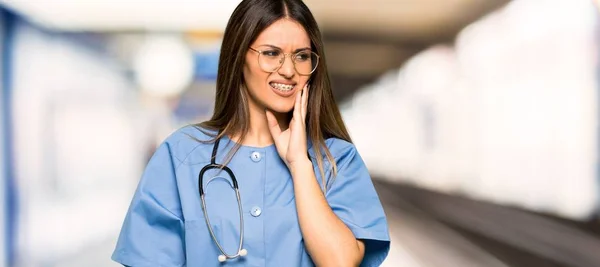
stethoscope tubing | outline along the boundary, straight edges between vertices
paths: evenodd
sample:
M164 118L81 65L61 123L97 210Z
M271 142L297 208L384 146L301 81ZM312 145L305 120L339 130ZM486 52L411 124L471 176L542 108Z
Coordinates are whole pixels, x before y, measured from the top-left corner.
M220 139L217 139L213 148L211 160L211 163L203 167L199 173L198 183L199 181L199 191L202 207L204 214L205 221L212 239L223 256L227 259L233 259L241 256L245 256L245 250L242 249L244 232L243 209L237 180L232 170L228 167L224 165L215 163ZM232 186L236 194L238 205L240 228L239 246L236 254L231 255L226 253L221 245L218 241L212 227L206 207L205 193L203 186L203 180L205 172L212 169L221 169L228 173L231 179L233 184ZM219 258L220 262L221 258Z

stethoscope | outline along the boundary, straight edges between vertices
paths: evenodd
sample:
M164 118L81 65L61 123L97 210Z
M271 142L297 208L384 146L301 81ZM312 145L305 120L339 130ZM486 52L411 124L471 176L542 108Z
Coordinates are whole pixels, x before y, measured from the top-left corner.
M222 254L218 256L218 262L223 262L229 259L233 259L239 257L247 256L247 250L242 248L244 232L243 210L237 181L231 169L224 165L215 163L220 137L215 142L212 153L211 163L203 167L200 172L198 180L199 182L199 191L202 204L202 208L205 215L204 217L212 239ZM211 169L221 169L227 172L231 179L233 184L232 186L236 194L239 209L240 227L240 236L238 250L235 255L230 255L226 253L221 245L218 241L211 226L205 202L205 197L203 187L203 181L204 173Z

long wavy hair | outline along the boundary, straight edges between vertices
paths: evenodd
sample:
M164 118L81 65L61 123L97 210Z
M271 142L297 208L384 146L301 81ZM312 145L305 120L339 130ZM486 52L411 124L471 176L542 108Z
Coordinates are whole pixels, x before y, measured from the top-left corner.
M311 141L322 180L323 190L327 190L323 154L325 154L330 165L334 178L337 174L337 167L332 155L325 143L326 138L334 137L351 142L350 136L343 121L333 95L326 62L321 34L316 21L309 9L301 0L244 0L237 6L229 20L224 34L218 66L214 112L210 120L197 124L197 128L214 138L204 142L212 143L224 136L239 136L240 140L229 153L225 162L229 162L242 143L248 132L250 119L247 93L244 85L243 68L245 61L245 56L250 46L262 31L275 22L283 18L291 19L303 26L311 41L311 47L320 57L319 64L309 80L310 89L306 122L307 128L307 138Z

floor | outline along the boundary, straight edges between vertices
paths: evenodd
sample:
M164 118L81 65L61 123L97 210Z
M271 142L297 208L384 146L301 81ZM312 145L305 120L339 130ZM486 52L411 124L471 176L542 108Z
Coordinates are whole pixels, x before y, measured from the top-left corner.
M382 266L386 267L475 266L498 267L513 266L548 266L552 267L573 266L587 267L600 266L600 226L599 222L581 223L573 222L520 210L432 192L404 185L392 184L376 179L375 183L388 217L392 239L392 244L390 254ZM110 261L110 257L116 236L108 236L105 241L89 246L83 251L51 266L71 267L80 266L120 266Z

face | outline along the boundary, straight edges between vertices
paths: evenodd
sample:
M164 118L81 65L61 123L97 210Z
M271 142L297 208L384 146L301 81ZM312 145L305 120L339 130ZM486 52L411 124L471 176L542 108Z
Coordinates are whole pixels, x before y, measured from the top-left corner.
M299 74L296 70L292 61L293 55L286 55L283 65L274 72L269 72L264 70L259 63L258 56L258 52L252 50L264 51L261 59L263 67L265 66L263 59L266 55L274 55L277 51L288 54L293 54L299 51L310 51L311 43L307 33L303 27L295 21L288 19L281 19L268 27L259 35L255 42L250 45L251 49L247 51L243 72L245 84L249 95L249 104L251 108L255 108L262 109L266 108L274 112L281 113L286 113L292 110L294 106L294 102L296 93L303 88L308 81L310 76Z

